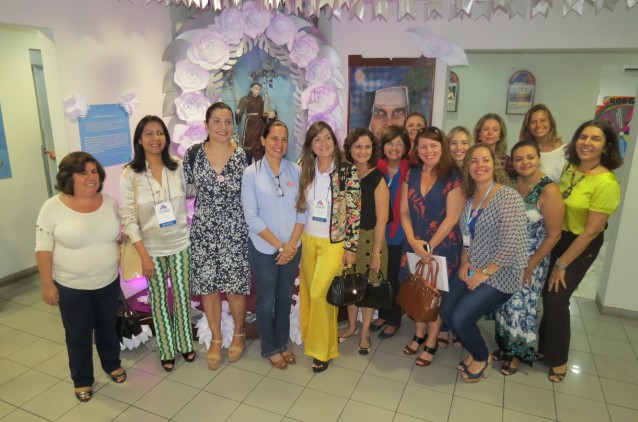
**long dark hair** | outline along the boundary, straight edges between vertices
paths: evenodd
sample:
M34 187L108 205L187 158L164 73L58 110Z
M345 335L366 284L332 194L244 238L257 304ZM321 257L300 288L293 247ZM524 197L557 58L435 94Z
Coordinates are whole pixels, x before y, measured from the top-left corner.
M315 137L324 129L328 130L333 140L334 145L333 158L336 171L339 167L343 159L342 153L339 147L335 133L328 123L321 121L317 121L308 128L302 150L302 155L299 161L301 172L299 184L299 193L296 205L297 212L306 212L306 190L315 179L315 162L316 156L312 150L312 143Z
M286 131L288 135L288 129L286 125L282 121L278 120L270 120L265 126L262 134L262 138L266 139L274 127L283 127ZM261 142L254 147L252 152L254 160L257 161L263 158L265 154L265 146Z
M443 131L436 127L432 126L426 128L420 129L416 133L414 146L415 150L415 159L417 164L424 164L418 154L419 139L429 139L441 144L441 157L439 162L434 169L437 176L444 180L445 180L449 177L453 170L457 168L449 150L446 137Z
M146 168L146 159L141 138L146 125L150 122L156 122L160 124L165 135L166 143L164 148L161 153L162 161L165 167L172 171L177 169L178 163L169 155L169 149L171 142L168 129L163 121L160 117L151 115L145 115L139 122L134 132L133 145L134 143L134 152L132 160L127 165L135 172L143 172Z
M576 143L583 130L588 127L597 127L602 131L605 137L605 144L600 163L609 170L613 170L618 168L624 163L620 153L618 137L616 133L607 120L603 120L593 119L585 122L578 127L574 134L566 152L567 160L572 164L576 166L580 165L580 159L577 154L576 149Z

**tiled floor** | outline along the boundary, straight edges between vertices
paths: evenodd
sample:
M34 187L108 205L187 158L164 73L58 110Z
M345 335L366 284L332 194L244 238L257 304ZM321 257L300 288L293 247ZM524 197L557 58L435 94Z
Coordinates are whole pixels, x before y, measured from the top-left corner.
M92 401L83 405L74 398L69 377L63 331L57 309L41 303L37 276L0 288L0 420L5 421L59 420L64 421L269 421L460 421L464 422L495 421L638 421L638 321L600 315L594 302L588 299L573 300L570 372L562 384L552 384L546 379L547 368L541 365L523 368L514 376L504 377L493 369L489 378L475 385L464 384L454 369L463 352L452 347L440 350L429 368L415 367L414 360L403 355L402 349L412 335L413 325L406 320L397 337L383 341L373 337L373 353L365 357L357 355L357 341L353 338L342 345L341 354L323 374L313 374L310 368L311 361L297 347L298 364L285 371L274 369L259 355L259 341L250 343L242 360L228 366L226 361L218 371L208 371L202 350L194 363L186 363L180 358L174 371L167 375L160 366L158 356L144 347L121 354L129 375L127 382L118 386L98 370L96 374L95 395ZM493 348L492 323L484 322L482 326Z

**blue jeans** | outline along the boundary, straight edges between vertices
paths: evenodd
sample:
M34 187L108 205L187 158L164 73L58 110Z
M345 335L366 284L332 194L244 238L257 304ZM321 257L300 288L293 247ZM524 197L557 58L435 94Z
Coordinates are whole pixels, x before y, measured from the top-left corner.
M292 301L292 294L294 283L299 267L299 263L301 256L301 246L293 260L284 265L277 265L274 260L279 253L269 254L263 254L256 249L249 240L249 261L253 271L255 279L257 298L256 309L257 321L261 342L261 357L269 357L286 351L288 341L290 337L290 313Z
M95 343L102 369L108 373L114 372L121 367L120 356L120 343L116 327L119 304L120 287L118 278L107 286L94 290L82 290L65 287L56 282L59 294L59 307L65 331L66 342L72 379L76 388L90 386L94 383L92 346L93 342L93 334L95 334Z
M449 327L475 360L480 361L487 361L489 353L486 345L476 322L485 314L496 309L510 298L512 294L502 292L484 283L480 284L475 290L469 290L466 283L460 280L457 272L451 279L448 292L441 305L440 314L445 324Z

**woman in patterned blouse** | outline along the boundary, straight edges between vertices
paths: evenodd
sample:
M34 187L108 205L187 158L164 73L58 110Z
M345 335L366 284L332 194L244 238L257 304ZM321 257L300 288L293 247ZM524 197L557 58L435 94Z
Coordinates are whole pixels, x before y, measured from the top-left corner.
M456 335L469 354L460 364L458 368L465 382L474 383L487 375L486 371L491 363L488 350L477 324L479 318L503 304L517 291L521 288L524 270L527 265L527 240L525 207L522 199L516 190L506 186L507 180L492 150L485 144L476 144L468 152L464 162L462 191L467 200L461 214L460 223L463 241L460 270L450 281L450 290L443 302L440 313L444 321Z

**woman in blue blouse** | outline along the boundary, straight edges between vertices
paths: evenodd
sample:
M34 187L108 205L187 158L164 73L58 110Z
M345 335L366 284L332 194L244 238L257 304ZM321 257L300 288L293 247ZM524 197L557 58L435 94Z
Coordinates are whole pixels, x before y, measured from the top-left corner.
M305 220L305 214L297 212L295 206L297 200L300 170L299 166L284 159L288 145L288 130L283 122L276 120L268 123L265 128L261 139L263 158L246 168L243 175L241 196L244 213L249 231L249 259L255 278L257 293L256 313L261 342L262 356L268 358L272 366L282 370L287 369L287 365L297 363L294 354L287 349L290 327L290 312L293 287L301 255L300 239Z

